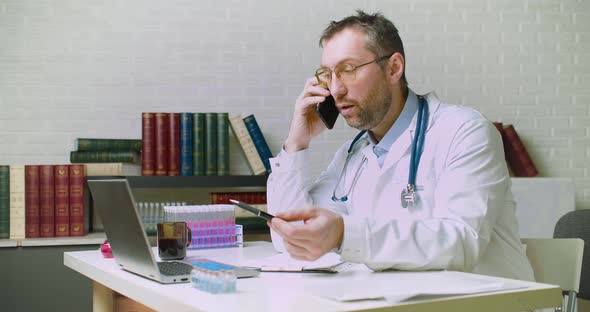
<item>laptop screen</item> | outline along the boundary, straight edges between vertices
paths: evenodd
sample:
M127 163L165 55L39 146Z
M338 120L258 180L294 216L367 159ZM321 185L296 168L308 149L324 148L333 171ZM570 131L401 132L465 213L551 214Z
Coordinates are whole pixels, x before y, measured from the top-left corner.
M135 201L128 183L126 179L110 179L108 180L88 180L88 184L94 201L94 206L102 220L106 234L112 249L116 262L126 270L153 279L159 279L159 275L156 262L147 238L142 226L140 218L135 208Z

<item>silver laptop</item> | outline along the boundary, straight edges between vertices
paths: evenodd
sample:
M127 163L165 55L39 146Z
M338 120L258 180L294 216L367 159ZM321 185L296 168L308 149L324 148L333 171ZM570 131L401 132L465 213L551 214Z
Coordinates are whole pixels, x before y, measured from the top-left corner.
M106 179L104 180L87 180L94 202L94 206L97 210L102 220L107 237L112 249L116 262L125 270L162 283L179 283L188 282L193 265L178 261L171 261L157 262L153 253L139 217L135 208L135 201L126 179Z

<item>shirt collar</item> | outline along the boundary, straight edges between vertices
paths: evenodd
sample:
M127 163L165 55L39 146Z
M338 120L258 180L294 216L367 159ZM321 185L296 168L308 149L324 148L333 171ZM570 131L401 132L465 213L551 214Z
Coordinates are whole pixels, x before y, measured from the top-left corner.
M372 146L373 151L377 154L387 153L392 145L409 126L418 109L418 97L412 90L408 88L408 95L404 106L399 116L390 129L386 133L380 142L378 144L369 130L367 138Z

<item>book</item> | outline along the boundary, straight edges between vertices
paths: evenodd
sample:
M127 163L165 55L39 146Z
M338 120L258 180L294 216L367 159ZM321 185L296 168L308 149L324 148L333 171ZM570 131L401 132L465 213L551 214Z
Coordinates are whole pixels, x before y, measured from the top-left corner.
M180 176L180 117L179 113L168 113L168 123L169 127L168 136L168 159L167 163L168 165L167 176Z
M168 152L169 145L168 141L169 137L169 120L168 113L155 113L155 132L154 136L155 162L155 176L164 176L168 174Z
M503 131L507 161L513 172L516 177L533 177L538 175L538 171L524 145L520 139L513 125L504 126Z
M272 154L269 147L255 118L253 114L243 118L243 120L250 135L258 153L260 156L266 169L267 173L270 173L271 169L269 161L269 158L272 158Z
M235 115L229 118L229 123L236 138L246 158L248 164L251 170L254 175L258 175L266 173L266 169L259 154L258 153L250 135L242 118L240 115Z
M135 163L139 163L141 159L141 155L139 153L130 151L70 151L70 163L109 163L116 162Z
M206 119L204 113L194 113L193 116L193 175L198 176L205 175L206 166L205 161L205 149L206 145L205 140Z
M229 139L229 128L228 113L217 113L217 176L225 176L229 175L230 171Z
M84 188L85 178L84 165L75 164L77 165L69 165L69 224L70 236L82 236L86 235L88 226L84 223L86 223L85 217L88 213L84 210L89 206L85 205Z
M142 175L142 165L131 163L83 163L84 171L86 176L137 176Z
M153 113L143 112L142 115L142 139L141 168L141 175L146 176L153 176L155 172L155 143L154 139L155 129L155 123L154 119L155 117Z
M10 235L10 225L9 221L10 215L10 186L9 165L0 165L0 239L8 239Z
M180 176L192 176L193 174L193 113L180 113Z
M250 204L266 204L267 202L266 192L210 192L210 198L211 204L227 204L231 205L233 204L228 200L233 199Z
M55 237L66 237L70 236L70 232L69 225L70 221L69 206L69 165L54 165L54 194L55 216Z
M142 152L142 140L134 139L117 139L95 138L77 138L75 141L74 147L76 151L129 151Z
M24 165L10 165L9 169L10 183L9 181L10 189L10 216L9 220L10 226L10 239L25 239L25 180Z
M217 175L217 157L218 153L217 136L218 132L217 125L217 113L209 113L205 113L205 147L205 176L213 176Z
M39 168L39 202L40 224L40 237L55 237L55 209L54 202L55 198L54 189L54 170L52 165L41 165Z
M26 238L36 238L40 237L40 203L39 170L39 166L35 165L25 165L25 234Z

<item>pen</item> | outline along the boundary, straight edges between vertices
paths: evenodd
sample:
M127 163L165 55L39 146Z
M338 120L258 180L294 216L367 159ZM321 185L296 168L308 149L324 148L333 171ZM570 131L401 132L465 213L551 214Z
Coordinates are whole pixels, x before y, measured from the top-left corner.
M235 205L239 207L257 215L257 216L262 218L268 221L275 217L274 216L258 209L247 204L234 199L230 199L229 201Z

